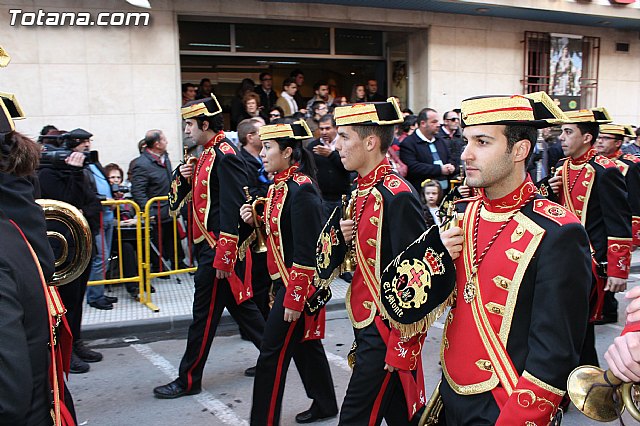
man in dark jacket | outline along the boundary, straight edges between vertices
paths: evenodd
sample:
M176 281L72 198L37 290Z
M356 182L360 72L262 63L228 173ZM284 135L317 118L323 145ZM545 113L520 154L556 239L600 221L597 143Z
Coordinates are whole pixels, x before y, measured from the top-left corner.
M443 116L443 123L438 131L437 136L445 141L452 155L452 160L454 165L459 168L461 163L460 158L465 146L460 128L460 120L457 112L452 110L453 111L447 111Z
M444 141L438 137L439 123L437 112L430 108L425 108L418 114L418 122L419 126L414 133L406 137L400 145L400 160L406 164L408 171L406 178L413 185L416 190L420 191L422 182L427 178L438 180L445 193L449 188L448 180L458 171L453 162L451 152Z
M165 196L170 192L172 167L167 152L168 141L161 130L154 129L147 131L145 138L146 147L135 162L132 174L132 181L131 192L134 200L142 210L151 198L159 196ZM162 243L162 258L171 261L175 269L176 265L174 257L173 224L169 211L168 201L161 201L153 204L150 209L150 215L155 217L155 223L159 226L159 230L154 230L152 234L156 247L160 249L158 234L160 234ZM161 260L152 251L152 266L161 271L165 269ZM180 244L178 244L178 265L182 264L183 254Z
M267 72L263 72L259 75L260 85L255 86L255 91L260 97L260 104L263 113L268 113L272 107L276 105L278 97L276 93L272 88L273 82L271 73Z

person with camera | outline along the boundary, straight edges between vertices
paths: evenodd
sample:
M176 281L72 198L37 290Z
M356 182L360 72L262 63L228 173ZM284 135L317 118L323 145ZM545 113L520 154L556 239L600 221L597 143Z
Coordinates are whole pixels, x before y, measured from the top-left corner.
M54 199L68 203L79 209L87 220L93 236L95 245L100 233L100 219L102 208L99 198L85 179L84 169L91 156L78 149L81 145L71 141L70 136L78 136L78 131L64 132L59 135L50 135L44 142L38 173L42 198ZM81 323L84 297L92 267L91 263L79 278L64 286L60 287L60 295L67 310L67 317L74 341L74 348L71 359L71 373L87 373L91 367L86 362L97 362L102 359L102 355L85 347L81 339ZM112 304L105 300L103 304L112 308Z

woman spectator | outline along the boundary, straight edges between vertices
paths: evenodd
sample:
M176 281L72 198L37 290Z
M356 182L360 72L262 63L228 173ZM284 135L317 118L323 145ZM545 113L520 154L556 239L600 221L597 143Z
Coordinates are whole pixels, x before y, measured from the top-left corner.
M244 106L243 101L246 94L254 91L255 84L252 79L245 78L242 81L237 91L236 97L232 100L231 107L231 130L235 131L239 122L243 119Z
M353 103L366 102L366 92L365 85L359 84L354 84L352 88L351 96L350 99L350 103Z
M243 98L243 104L244 110L242 116L241 114L242 120L246 119L256 118L260 117L266 120L261 111L260 99L259 95L254 92L247 92Z

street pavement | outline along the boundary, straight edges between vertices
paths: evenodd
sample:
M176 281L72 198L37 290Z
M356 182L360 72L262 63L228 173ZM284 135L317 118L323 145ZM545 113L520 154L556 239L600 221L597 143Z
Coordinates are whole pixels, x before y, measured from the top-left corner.
M92 364L90 373L70 376L69 386L75 400L79 425L248 425L252 395L252 379L242 375L245 369L254 365L259 351L250 343L239 338L235 325L227 324L220 330L222 335L215 338L204 373L202 394L171 400L158 400L153 397L152 388L169 382L177 376L177 369L185 346L186 328L165 332L146 333L141 329L135 335L102 339L86 342L93 348L104 354L104 361ZM323 344L331 367L338 403L343 400L351 372L345 360L354 336L344 308L328 312L327 334ZM293 362L287 377L281 421L281 425L295 425L294 415L309 408L311 402L306 396ZM430 329L423 352L424 370L427 394L431 393L440 377L438 354L442 333L442 323L438 322ZM596 326L597 348L604 366L602 355L612 341L622 330L623 323ZM600 423L589 420L573 407L565 416L562 425L595 425ZM337 418L315 423L321 425L337 425ZM621 313L627 302L619 295ZM627 425L634 421L625 414Z

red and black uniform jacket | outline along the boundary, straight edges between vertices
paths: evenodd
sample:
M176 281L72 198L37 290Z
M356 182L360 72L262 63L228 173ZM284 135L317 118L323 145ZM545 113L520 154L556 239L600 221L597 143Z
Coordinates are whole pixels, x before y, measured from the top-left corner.
M480 196L460 201L457 205L462 214L461 225L464 237L462 254L455 260L457 301L446 318L441 351L441 362L444 378L457 394L469 396L491 391L501 411L497 425L548 425L565 393L568 374L578 365L587 323L589 293L591 285L591 260L587 234L574 215L562 207L538 195L530 199L536 188L528 178L519 188L501 199L488 200L481 189ZM476 278L472 280L473 265L495 235L498 235L478 266ZM468 299L463 297L468 281L473 283L475 295Z
M614 162L625 178L626 185L629 204L631 209L632 219L632 232L633 246L636 247L640 246L640 159L634 155L630 154L624 154L619 150L611 156L607 156Z
M188 180L181 175L178 168L174 171L169 199L172 212L177 211L190 194L193 201L192 226L194 243L206 242L215 252L213 267L232 274L229 280L234 296L239 303L251 297L250 282L242 283L234 271L238 256L240 221L239 210L245 199L243 187L247 185L247 174L245 162L231 142L226 139L223 132L220 132L204 145L204 150L197 162L192 178Z
M315 293L315 287L312 285L315 273L315 261L316 245L322 226L322 202L317 187L307 175L297 172L299 166L295 165L277 174L274 179L274 183L269 189L264 214L264 220L267 225L267 264L272 281L282 281L286 289L283 305L287 308L303 313L306 300ZM320 339L324 337L325 310L323 308L317 316L309 316L304 313L305 328L303 340Z

